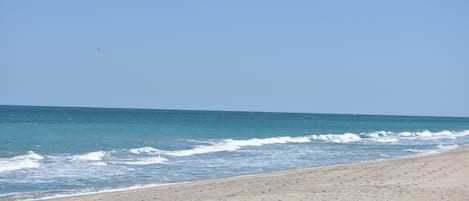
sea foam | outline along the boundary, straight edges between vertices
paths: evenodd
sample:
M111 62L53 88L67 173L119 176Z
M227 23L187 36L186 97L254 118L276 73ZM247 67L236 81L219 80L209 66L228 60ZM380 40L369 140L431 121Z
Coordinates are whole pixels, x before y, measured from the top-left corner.
M418 155L427 155L440 153L445 152L450 150L455 149L459 147L460 146L455 144L453 145L439 145L432 149L405 149L404 151L416 153Z
M10 158L0 158L0 172L12 171L24 169L34 168L38 168L40 165L40 161L44 159L44 157L32 151L28 151L27 154L15 156Z
M146 157L144 158L140 158L136 160L130 161L113 161L112 163L116 164L120 164L137 165L143 165L158 164L163 163L168 161L168 159L161 157Z
M297 143L306 143L311 141L306 137L275 137L273 138L266 138L260 139L256 138L245 140L240 140L226 139L221 142L210 145L199 145L192 149L186 150L171 151L166 153L166 154L174 156L189 156L197 154L201 154L217 152L226 151L235 151L247 146L259 146L271 144Z
M134 148L129 150L131 153L136 154L140 154L144 153L149 154L161 153L161 150L150 147L141 147L139 148Z
M70 157L72 160L89 161L98 161L102 160L105 156L109 155L109 152L101 151L94 151L96 152L92 152L84 154L78 155L74 155Z
M317 135L313 135L309 136L310 139L319 140L327 142L340 143L347 143L360 141L362 138L359 136L355 134L351 133L344 133L346 134L338 135L331 134Z
M389 143L393 143L398 142L402 140L428 140L449 139L453 139L464 136L469 135L469 130L455 131L445 130L434 132L427 130L419 131L409 132L410 131L403 132L399 132L381 131L366 133L360 133L359 135L364 137L372 141L376 142Z
M401 137L408 138L424 140L446 139L454 139L458 137L462 137L468 135L469 135L469 130L455 131L445 130L437 132L432 132L428 130L423 130L425 131L411 132L401 132L396 134Z
M396 143L402 140L411 140L417 138L421 140L426 140L446 138L455 138L469 135L469 130L457 131L450 131L446 130L435 132L424 130L425 131L409 132L400 132L380 131L365 133L324 134L311 135L295 137L286 136L265 138L255 138L243 140L226 139L215 142L211 141L209 145L199 145L195 146L191 149L181 150L163 150L150 147L143 147L131 149L128 151L134 154L141 154L179 156L177 157L220 152L227 152L234 151L251 146L260 146L272 144L299 143L309 143L315 141L326 143L350 143L363 142L392 143Z
M226 151L235 151L247 146L260 146L270 144L298 143L306 143L312 141L307 137L274 137L272 138L256 138L245 140L240 140L226 139L216 143L212 143L211 145L198 145L191 149L183 150L168 151L164 150L157 149L150 147L144 147L132 149L128 150L132 153L137 154L143 154L141 153L150 154L163 154L173 156L191 156L193 155L210 153Z

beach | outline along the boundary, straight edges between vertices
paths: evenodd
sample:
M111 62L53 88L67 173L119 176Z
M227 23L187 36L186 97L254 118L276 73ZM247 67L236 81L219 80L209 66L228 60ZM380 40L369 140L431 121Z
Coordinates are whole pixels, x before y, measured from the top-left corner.
M116 201L139 200L169 200L173 201L180 200L222 200L231 201L254 200L349 200L447 200L458 201L469 200L469 147L462 147L442 153L412 157L360 163L308 168L278 172L206 181L170 185L133 190L60 198L51 200L73 201L84 200Z

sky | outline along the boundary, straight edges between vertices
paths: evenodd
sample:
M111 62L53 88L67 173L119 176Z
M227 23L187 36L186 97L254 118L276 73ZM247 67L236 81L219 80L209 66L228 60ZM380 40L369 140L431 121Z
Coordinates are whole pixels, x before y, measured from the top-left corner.
M404 0L386 1L337 1L333 0L303 1L222 1L95 1L91 0L75 1L47 0L42 1L0 0L0 105L34 105L147 108L331 113L454 116L469 116L469 2L464 0L444 1L408 1Z

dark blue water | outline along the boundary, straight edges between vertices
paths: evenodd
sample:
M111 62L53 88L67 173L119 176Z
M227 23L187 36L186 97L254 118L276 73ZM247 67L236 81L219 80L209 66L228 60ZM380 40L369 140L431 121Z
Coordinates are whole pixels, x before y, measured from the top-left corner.
M82 108L57 107L0 106L0 199L22 199L64 195L160 184L211 179L313 166L327 165L406 156L417 154L437 152L469 143L469 118L394 116L321 114L241 112L167 110Z

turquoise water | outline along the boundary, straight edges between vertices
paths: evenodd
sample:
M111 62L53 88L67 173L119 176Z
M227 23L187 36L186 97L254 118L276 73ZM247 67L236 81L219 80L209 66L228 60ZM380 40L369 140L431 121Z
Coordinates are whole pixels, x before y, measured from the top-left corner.
M439 152L469 143L469 118L393 116L322 114L238 112L171 110L82 108L58 107L0 106L0 199L26 199L69 195L189 181L203 180L305 167L327 165L398 157Z

